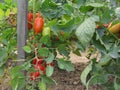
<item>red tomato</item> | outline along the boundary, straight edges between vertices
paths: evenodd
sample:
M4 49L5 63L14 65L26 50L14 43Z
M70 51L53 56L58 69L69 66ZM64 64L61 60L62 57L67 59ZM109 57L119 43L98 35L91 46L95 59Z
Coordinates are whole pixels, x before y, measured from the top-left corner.
M45 71L45 67L40 64L39 64L35 66L35 69L38 69L42 71Z
M44 22L43 18L39 17L36 17L34 23L34 33L37 34L41 32L42 32L43 26L44 26Z
M36 79L35 74L36 73L32 72L30 74L30 78L31 80L35 80Z
M42 64L43 62L43 58L42 57L38 57L38 61L37 58L34 59L32 63L35 65L38 64Z
M32 23L31 25L33 18L33 13L29 12L27 15L28 26L28 30L32 29Z
M38 71L36 71L35 74L36 77L40 76L40 72Z
M35 80L36 78L40 76L40 72L38 71L34 72L31 72L30 74L30 78L31 80Z

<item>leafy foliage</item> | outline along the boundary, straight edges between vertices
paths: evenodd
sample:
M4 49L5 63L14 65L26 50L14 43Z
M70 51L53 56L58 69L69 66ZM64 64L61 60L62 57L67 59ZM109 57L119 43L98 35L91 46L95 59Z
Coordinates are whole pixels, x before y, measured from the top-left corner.
M45 23L43 27L48 27L51 29L49 35L43 36L41 32L37 35L34 34L33 29L29 30L27 42L27 45L23 47L24 50L27 54L27 60L22 65L18 66L12 67L11 74L11 85L13 90L19 90L25 86L28 90L35 90L36 86L41 90L46 90L47 86L57 84L51 77L54 72L54 61L60 69L70 71L74 71L74 66L69 60L69 55L72 50L76 55L80 56L80 51L84 52L87 48L90 52L90 55L87 59L91 59L88 65L84 70L81 75L81 80L88 90L90 85L96 85L96 84L100 85L103 89L108 90L119 90L120 74L119 68L120 62L120 42L119 35L120 37L120 32L116 34L110 32L105 25L111 23L109 22L114 22L119 21L119 0L116 0L109 2L106 0L29 0L28 9L33 14L34 18L38 16L35 16L36 12L40 13L41 17L43 18ZM16 5L16 0L3 0L5 1L0 3L0 60L0 74L3 73L5 65L8 59L14 60L16 61L17 42L16 27L16 18L17 12ZM99 52L101 58L96 57L92 59L89 57L94 53ZM61 59L56 56L58 52L62 57ZM26 76L22 73L26 69ZM34 19L29 23L33 24ZM112 78L111 82L109 82L111 76Z

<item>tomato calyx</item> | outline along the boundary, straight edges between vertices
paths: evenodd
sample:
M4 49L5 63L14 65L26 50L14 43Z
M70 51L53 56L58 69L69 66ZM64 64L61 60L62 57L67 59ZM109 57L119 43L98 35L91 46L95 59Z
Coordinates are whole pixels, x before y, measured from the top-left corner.
M42 17L42 16L38 11L35 16L36 17Z

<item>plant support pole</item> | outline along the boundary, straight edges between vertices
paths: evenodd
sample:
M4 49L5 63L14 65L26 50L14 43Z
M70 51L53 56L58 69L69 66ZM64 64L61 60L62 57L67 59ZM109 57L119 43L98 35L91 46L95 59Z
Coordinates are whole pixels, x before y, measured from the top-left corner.
M24 50L23 49L23 45L24 47L26 43L27 33L28 29L27 31L27 14L28 4L28 0L17 0L18 9L17 22L17 41L18 55L18 59L25 59L26 58L26 54ZM20 62L19 63L20 65Z

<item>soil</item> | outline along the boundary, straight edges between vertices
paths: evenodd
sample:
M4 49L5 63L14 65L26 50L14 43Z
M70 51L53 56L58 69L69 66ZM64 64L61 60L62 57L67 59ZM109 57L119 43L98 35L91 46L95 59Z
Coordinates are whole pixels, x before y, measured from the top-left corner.
M57 85L50 88L52 89L49 90L86 90L85 86L81 83L80 79L80 75L84 68L85 68L86 64L82 63L76 63L75 65L74 63L75 71L71 72L63 71L65 70L60 70L60 69L56 67L55 70L54 74L53 75L53 79L55 79L57 83ZM92 86L88 89L91 90L103 90L98 86Z
M64 70L60 70L56 65L54 72L54 73L52 77L54 78L52 79L55 79L57 83L57 85L50 88L52 89L49 90L86 90L85 86L81 83L80 78L80 76L82 72L89 62L89 60L85 57L86 55L86 53L82 53L82 54L81 58L79 55L79 57L72 53L70 55L71 58L70 59L74 65L75 69L76 70L72 72L68 72ZM101 87L100 87L96 85L97 86L92 86L88 89L91 90L102 90ZM57 56L60 57L60 55Z

